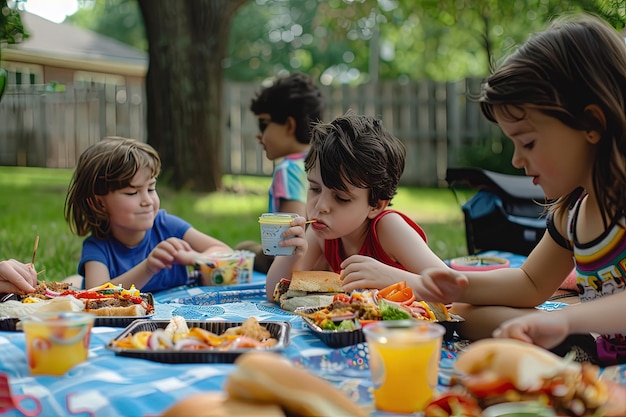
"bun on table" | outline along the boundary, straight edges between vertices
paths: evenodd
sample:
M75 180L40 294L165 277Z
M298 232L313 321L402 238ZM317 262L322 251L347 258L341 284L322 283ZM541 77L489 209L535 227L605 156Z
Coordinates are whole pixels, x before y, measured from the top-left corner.
M239 356L235 361L236 367L228 377L224 385L225 394L212 392L192 396L180 401L165 412L161 417L176 417L183 416L206 417L239 416L273 416L310 417L330 416L337 417L365 417L369 415L367 411L349 399L348 396L323 379L293 365L281 355L272 352L254 351ZM215 414L224 411L231 414Z

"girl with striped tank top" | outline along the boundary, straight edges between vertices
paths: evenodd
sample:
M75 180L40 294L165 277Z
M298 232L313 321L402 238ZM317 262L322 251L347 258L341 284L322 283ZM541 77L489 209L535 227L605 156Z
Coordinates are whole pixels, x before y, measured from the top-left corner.
M564 16L554 21L549 29L533 36L506 60L485 82L479 99L483 113L491 121L497 123L514 144L513 165L524 170L546 193L547 232L520 268L463 274L442 270L423 272L421 295L433 301L458 301L453 310L467 319L460 331L470 340L494 336L520 339L566 354L568 341L585 334L587 359L604 364L626 361L626 180L626 43L616 30L597 17L584 14ZM581 302L556 311L539 311L535 308L553 294L574 266ZM600 335L596 341L590 334Z

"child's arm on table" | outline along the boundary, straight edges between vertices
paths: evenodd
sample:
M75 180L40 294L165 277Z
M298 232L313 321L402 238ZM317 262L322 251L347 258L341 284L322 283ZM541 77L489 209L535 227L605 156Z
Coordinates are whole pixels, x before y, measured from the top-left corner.
M422 272L422 279L418 283L417 292L425 291L424 295L429 297L437 294L450 301L456 301L476 305L495 305L524 308L534 307L542 303L550 297L573 268L573 262L571 252L561 247L546 233L542 239L521 267L474 272L462 272L468 278L468 286L461 291L448 284L451 278L462 274L450 269L441 270L429 269ZM422 282L426 288L420 289ZM436 289L441 282L441 288Z
M552 348L561 342L569 335L590 333L609 334L622 333L626 332L626 327L623 317L626 312L626 291L606 296L587 302L568 306L560 310L548 312L540 312L513 319L506 322L493 333L495 337L512 338L536 344L545 348Z

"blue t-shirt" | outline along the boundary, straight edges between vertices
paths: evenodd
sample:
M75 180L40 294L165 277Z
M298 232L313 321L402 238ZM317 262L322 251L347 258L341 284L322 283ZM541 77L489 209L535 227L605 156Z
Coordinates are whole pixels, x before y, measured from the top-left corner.
M162 208L157 214L152 229L146 231L144 239L135 247L127 247L116 239L100 240L90 236L84 240L81 257L78 267L78 273L84 277L85 271L85 263L91 261L101 262L108 267L110 277L114 278L128 271L146 259L154 248L162 241L171 237L182 238L191 225L187 222L173 215L168 214ZM164 268L152 277L145 286L141 288L141 292L154 292L186 284L188 276L187 267L183 265L173 265L171 269Z

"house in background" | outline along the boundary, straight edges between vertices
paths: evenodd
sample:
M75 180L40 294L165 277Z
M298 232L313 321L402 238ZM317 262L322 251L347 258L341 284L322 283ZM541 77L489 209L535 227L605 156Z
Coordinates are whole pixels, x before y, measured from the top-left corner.
M21 43L4 47L2 53L2 66L9 71L9 85L34 85L55 82L60 84L77 86L94 83L133 86L143 86L148 64L148 54L118 41L69 24L52 22L33 14L20 12L21 19L30 37Z
M21 12L21 18L29 37L19 44L3 46L0 65L9 72L8 87L0 103L0 165L34 166L68 168L74 167L78 156L88 146L107 136L124 136L146 141L145 89L144 83L148 65L148 54L118 41L66 23L54 23L31 13Z

